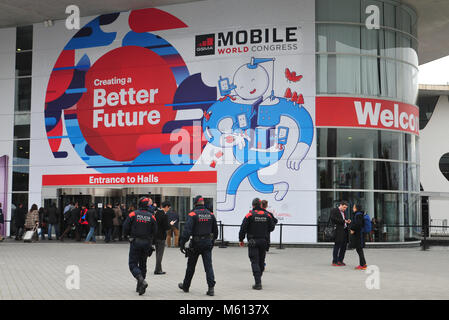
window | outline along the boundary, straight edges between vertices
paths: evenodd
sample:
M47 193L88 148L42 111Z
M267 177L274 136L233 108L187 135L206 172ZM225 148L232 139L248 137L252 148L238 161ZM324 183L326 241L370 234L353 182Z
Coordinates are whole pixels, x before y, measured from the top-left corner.
M15 111L30 111L31 109L31 77L26 77L28 78L20 78L16 79L15 98Z

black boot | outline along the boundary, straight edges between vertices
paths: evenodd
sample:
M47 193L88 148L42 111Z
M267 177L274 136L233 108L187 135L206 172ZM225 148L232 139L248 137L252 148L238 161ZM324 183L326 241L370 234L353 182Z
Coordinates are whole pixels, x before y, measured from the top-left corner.
M138 295L142 295L144 294L147 287L148 287L148 283L145 280L142 275L139 275L137 278L138 281L136 291L140 294Z
M251 287L256 290L261 290L262 288L262 287L261 283L257 283Z
M178 286L179 288L185 292L189 292L189 289L184 287L183 283L179 283Z
M214 287L209 287L207 292L205 293L210 296L214 296Z

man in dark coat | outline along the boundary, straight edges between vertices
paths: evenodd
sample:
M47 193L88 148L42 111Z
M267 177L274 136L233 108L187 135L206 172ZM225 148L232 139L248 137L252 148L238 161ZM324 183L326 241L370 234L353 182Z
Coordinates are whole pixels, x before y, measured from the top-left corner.
M59 239L60 241L64 241L65 236L72 230L74 229L75 233L75 237L77 241L80 241L80 237L79 222L81 210L78 203L75 203L75 206L70 212L66 213L67 217L67 226L65 230L62 234Z
M333 255L332 266L345 266L343 261L345 256L346 249L348 241L348 228L351 221L350 219L347 219L345 212L348 207L348 203L345 201L341 201L338 208L333 208L330 213L330 217L332 222L336 227L335 240L333 251Z
M15 240L21 240L23 234L25 221L27 213L27 209L25 208L24 207L22 203L21 202L15 212L15 219L16 235Z
M95 232L98 222L98 218L94 203L93 205L92 203L90 207L86 214L87 216L87 220L89 228L89 232L85 240L86 243L96 243Z
M103 230L105 237L105 242L108 243L111 241L113 226L114 210L113 212L112 205L108 204L106 208L104 208L102 216L102 224Z
M166 274L162 269L162 260L165 248L165 244L166 240L167 232L170 228L170 226L166 212L170 209L170 202L162 202L162 209L157 209L154 215L156 219L157 225L157 233L155 234L154 243L156 251L156 261L154 274L159 275Z
M53 227L54 227L56 235L56 239L59 239L59 217L57 209L55 203L52 203L48 209L47 207L47 212L48 218L47 216L48 224L48 240L52 240L52 231Z
M253 209L246 215L242 222L239 233L239 238L240 246L243 247L244 245L243 241L246 236L248 240L248 255L250 259L253 275L255 282L252 288L256 290L262 290L262 285L261 280L265 266L265 258L268 245L269 234L274 230L275 226L273 217L266 211L261 208L261 202L259 198L255 198L252 202Z
M210 296L214 296L215 277L212 264L212 251L215 241L218 237L218 230L217 221L213 213L205 207L204 198L199 195L194 198L193 203L195 207L192 212L188 214L185 226L182 234L180 238L180 250L188 257L186 273L183 282L179 283L178 287L188 293L195 270L198 259L201 254L206 275L208 290L206 294ZM184 247L191 237L190 243L188 248Z
M179 245L179 235L180 237L179 230L179 214L170 208L170 210L166 213L170 224L170 228L167 232L167 246L170 247L172 246L172 235L174 235L174 247L178 247Z

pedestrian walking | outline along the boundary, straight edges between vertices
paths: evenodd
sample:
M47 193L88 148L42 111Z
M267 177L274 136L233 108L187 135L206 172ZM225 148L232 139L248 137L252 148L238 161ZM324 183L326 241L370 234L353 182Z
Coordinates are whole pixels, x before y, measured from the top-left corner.
M173 240L173 247L178 247L179 245L179 234L180 236L179 229L179 216L177 212L175 212L170 206L170 210L167 212L167 216L170 224L170 228L167 232L167 246L170 247L172 246L172 238Z
M108 243L111 241L112 237L113 224L114 212L111 204L107 204L106 208L103 209L102 220L102 226L105 237L105 242Z
M55 202L54 204L53 202L48 209L47 207L47 211L48 219L47 217L48 223L48 240L52 240L52 231L54 228L56 237L57 241L59 238L59 217Z
M251 264L252 271L255 282L252 288L256 290L262 290L262 277L265 267L265 260L268 243L269 235L274 229L275 225L273 218L261 208L261 201L259 198L255 198L252 202L253 209L246 215L242 222L239 233L239 242L241 247L245 246L243 241L246 236L248 243L248 253Z
M22 238L24 230L26 217L27 213L26 209L22 203L20 203L15 213L15 221L16 233L15 240L22 240Z
M139 209L129 214L123 225L124 235L129 236L130 244L128 265L132 275L136 278L137 282L136 292L143 296L149 284L145 280L147 272L147 259L152 253L152 241L157 231L157 225L153 214L148 211L150 205L151 205L149 197L140 197L138 204Z
M162 260L165 248L167 232L170 229L170 225L168 219L167 214L166 214L170 207L170 202L162 202L162 209L157 209L154 215L156 219L157 225L157 232L155 237L154 242L156 253L156 261L154 273L156 275L162 275L167 273L162 270Z
M34 240L38 242L38 237L37 228L39 227L39 215L38 208L36 204L33 204L26 216L25 225L25 230L28 231L37 229L36 230L36 231L33 236Z
M87 212L87 220L89 228L89 231L86 237L85 242L86 243L96 243L95 231L97 227L98 223L98 219L97 212L95 208L95 204L91 204L90 207Z
M65 236L71 232L72 231L76 232L75 233L75 239L80 242L79 226L79 222L81 210L78 203L75 203L74 207L70 211L66 212L65 217L66 223L66 227L59 239L60 241L64 241Z
M177 286L185 292L189 291L191 283L199 256L201 255L205 271L208 288L207 295L214 296L215 279L212 262L212 250L214 245L214 241L218 238L218 228L216 219L213 213L205 207L204 198L200 195L195 197L193 202L194 206L193 211L189 213L180 239L180 249L187 257L187 268L183 282L179 283ZM185 248L186 243L190 240L189 248Z
M116 204L113 209L114 214L113 219L113 232L112 241L114 241L117 239L120 241L122 241L122 234L121 230L122 226L122 212L119 206L119 204Z

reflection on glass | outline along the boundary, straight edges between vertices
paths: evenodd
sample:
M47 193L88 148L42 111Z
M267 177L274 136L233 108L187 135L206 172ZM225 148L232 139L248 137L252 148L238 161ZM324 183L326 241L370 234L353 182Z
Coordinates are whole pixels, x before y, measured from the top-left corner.
M14 143L14 150L13 165L27 165L29 164L30 152L30 141L28 140L15 140Z
M13 193L12 196L12 203L17 209L21 203L27 212L28 210L28 193Z
M416 170L416 165L411 165L408 167L404 163L384 161L356 160L317 160L318 174L318 184L320 189L356 189L379 190L391 190L400 191L405 190L416 191L417 181Z
M409 134L395 131L339 128L338 130L333 128L317 128L317 143L318 157L361 158L376 159L395 160L417 162L416 136Z
M28 113L24 114L15 114L14 119L14 139L26 138L30 138L30 115L31 114Z
M27 26L17 27L16 34L16 48L17 52L20 52L26 50L30 50L32 49L33 41L33 26L31 25Z
M18 52L16 55L16 76L31 76L32 64L32 54L31 50L26 52Z
M31 109L31 77L27 78L22 78L16 79L15 98L15 111L30 111Z
M13 169L13 191L28 191L29 185L29 167L27 166L14 166Z

